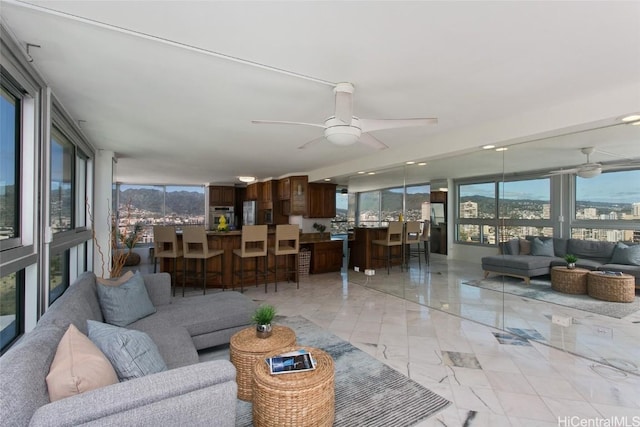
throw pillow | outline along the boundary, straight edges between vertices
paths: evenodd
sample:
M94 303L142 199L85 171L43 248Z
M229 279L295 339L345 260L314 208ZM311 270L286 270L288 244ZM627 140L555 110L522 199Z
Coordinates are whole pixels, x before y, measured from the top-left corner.
M119 286L131 279L134 275L133 271L128 271L123 275L117 278L103 279L105 278L96 278L97 283L108 286Z
M520 255L530 255L531 253L531 242L525 239L521 239L519 240L520 248L520 252L519 250Z
M613 264L617 264L630 265L640 266L640 245L629 246L620 242L618 242L615 246L611 261L609 261Z
M95 344L71 323L59 343L46 380L49 396L51 402L105 386L117 383L118 378L114 369L109 361Z
M118 286L109 286L98 283L97 286L99 301L102 313L106 322L118 326L126 326L133 322L156 312L156 310L150 299L141 273L137 272L133 277Z
M555 255L554 251L553 240L551 239L542 240L537 237L531 242L531 255L538 256L543 256L554 257Z
M90 338L106 356L114 367L120 382L167 370L166 365L156 345L147 334L141 331L126 329L90 320L87 320L87 326Z

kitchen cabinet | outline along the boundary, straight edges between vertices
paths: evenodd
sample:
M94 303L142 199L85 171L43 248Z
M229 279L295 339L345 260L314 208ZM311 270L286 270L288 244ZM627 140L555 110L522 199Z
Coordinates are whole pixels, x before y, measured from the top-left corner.
M262 202L272 202L273 197L272 194L272 180L260 183L260 189L259 200Z
M307 211L308 176L293 176L286 178L289 182L288 186L289 190L288 199L283 199L284 193L279 193L279 198L281 199L282 213L285 215L305 215ZM286 184L279 185L279 189L286 189Z
M259 191L258 190L259 184L258 182L247 185L246 194L246 200L258 200L258 195Z
M315 274L340 271L342 266L343 256L343 240L335 240L333 241L326 241L316 242L309 244L311 252L310 269L310 274Z
M277 189L278 200L290 200L290 181L291 181L289 177L278 180L278 191Z
M209 192L210 206L228 206L233 207L235 203L235 187L227 186L209 186Z
M308 185L307 208L307 217L312 218L334 218L336 215L336 184L318 183L311 183Z

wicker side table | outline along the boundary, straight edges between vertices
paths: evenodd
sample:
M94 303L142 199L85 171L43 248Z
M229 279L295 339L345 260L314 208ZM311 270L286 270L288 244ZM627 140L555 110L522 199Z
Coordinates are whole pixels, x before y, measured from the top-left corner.
M275 325L272 330L272 335L267 338L257 338L255 327L241 330L232 336L230 342L230 360L237 370L236 380L238 387L238 398L247 401L252 401L252 383L253 369L257 361L262 361L264 363L265 355L272 353L280 349L293 347L296 343L296 339L294 331L287 327L283 326Z
M587 294L587 277L589 270L580 268L568 269L567 267L559 266L551 268L551 281L552 289L561 293L574 294Z
M255 364L253 383L253 425L257 427L288 426L294 427L313 426L332 426L335 416L334 363L331 357L326 352L315 348L305 347L316 361L316 369L312 371L271 375L265 362ZM279 352L272 353L272 355L297 349L293 347Z
M616 302L633 302L635 298L635 278L627 274L622 274L621 276L609 275L594 271L588 274L588 293L591 297L605 301Z

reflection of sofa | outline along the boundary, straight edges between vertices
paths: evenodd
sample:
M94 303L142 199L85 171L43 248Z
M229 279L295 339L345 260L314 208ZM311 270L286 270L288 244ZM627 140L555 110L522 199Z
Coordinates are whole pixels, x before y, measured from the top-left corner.
M230 362L221 360L199 363L197 350L229 342L232 334L246 327L255 308L253 301L237 292L223 292L194 297L171 299L170 276L166 273L144 275L144 283L156 312L131 324L126 328L143 331L152 338L169 370L113 384L51 402L45 380L59 343L71 322L83 333L87 335L87 320L103 321L96 285L96 276L92 273L84 273L46 312L35 327L0 358L0 415L3 425L77 425L87 423L94 425L139 425L143 426L178 425L209 425L234 426L237 386L235 379L236 371Z
M492 273L522 278L528 284L531 277L549 274L552 266L564 266L568 263L562 258L568 254L575 255L578 259L575 266L589 270L616 271L635 276L636 287L640 286L640 246L629 243L617 243L598 241L527 236L527 239L513 239L500 245L502 254L482 258L482 267L485 273L485 278Z

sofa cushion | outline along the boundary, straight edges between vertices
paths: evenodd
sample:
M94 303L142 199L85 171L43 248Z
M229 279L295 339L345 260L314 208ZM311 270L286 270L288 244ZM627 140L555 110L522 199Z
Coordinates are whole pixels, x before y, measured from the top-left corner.
M529 255L531 252L531 242L528 240L524 239L520 239L519 242L519 254L522 255Z
M613 253L610 263L614 264L631 265L640 266L640 245L628 246L624 243L618 242L615 247Z
M518 255L520 252L519 241L517 238L513 238L506 242L502 242L499 244L500 252L501 254L508 255Z
M535 270L543 268L547 268L548 269L552 261L557 260L557 258L543 257L539 257L528 255L507 256L509 257L497 255L498 256L482 257L482 264L484 270L491 270L490 266L501 267L507 267L511 269L522 270L526 271L529 270Z
M537 256L554 257L555 255L553 241L553 239L542 240L537 237L533 239L531 246L531 255Z
M122 381L140 377L167 370L166 365L159 353L158 348L148 335L140 331L127 329L89 320L87 324L90 339L95 343L106 356L114 367L118 377Z
M125 282L118 286L105 285L98 283L97 287L100 306L106 322L118 326L126 326L133 322L156 312L156 308L152 304L148 294L146 288L142 274L138 272Z
M54 401L118 382L118 378L110 362L95 344L72 324L71 324L59 343L52 363L46 379L50 400Z
M567 247L567 253L575 255L579 259L587 259L600 262L602 264L606 263L610 261L615 247L615 243L602 241L596 241L576 239L569 239Z

